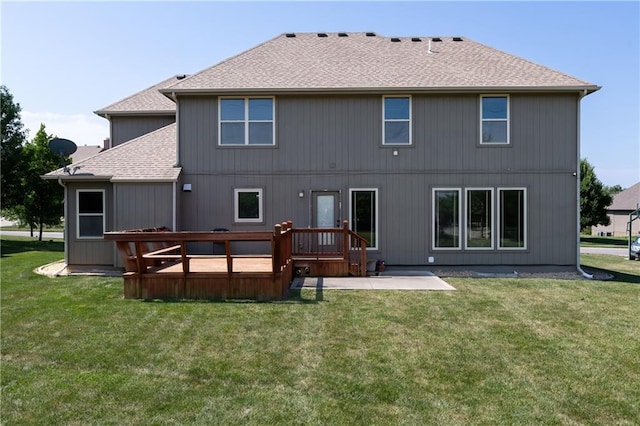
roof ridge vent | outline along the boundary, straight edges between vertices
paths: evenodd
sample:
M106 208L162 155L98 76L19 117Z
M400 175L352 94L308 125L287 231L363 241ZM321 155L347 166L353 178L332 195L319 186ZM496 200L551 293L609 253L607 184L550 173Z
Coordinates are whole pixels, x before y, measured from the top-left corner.
M434 42L442 42L442 39L439 37L433 37L430 39Z
M368 37L375 37L376 35L376 33L372 32L367 32L366 35Z
M337 34L339 35L337 36L342 37L348 37L348 34L343 32Z
M289 38L294 38L296 37L295 33L286 33L286 37Z
M464 40L460 37L453 37L452 40L456 42L460 42Z
M413 42L420 42L423 40L419 37L412 37L411 40Z
M391 38L390 41L393 42L400 42L401 40L400 38L394 37L395 38Z
M318 33L317 36L322 38L327 37L329 36L325 33Z

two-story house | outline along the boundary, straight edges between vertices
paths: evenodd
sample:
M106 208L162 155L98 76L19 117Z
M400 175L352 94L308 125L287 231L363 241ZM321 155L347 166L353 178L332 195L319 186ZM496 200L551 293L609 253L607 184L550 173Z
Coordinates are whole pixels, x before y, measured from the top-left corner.
M368 257L400 265L578 265L580 100L600 87L462 37L384 37L375 33L285 33L189 77L175 77L97 112L110 120L114 147L75 165L83 167L73 176L58 170L46 176L59 180L66 188L67 264L115 264L114 245L101 239L103 231L163 226L178 230L238 230L267 229L284 220L292 220L295 227L334 227L343 220L369 241Z

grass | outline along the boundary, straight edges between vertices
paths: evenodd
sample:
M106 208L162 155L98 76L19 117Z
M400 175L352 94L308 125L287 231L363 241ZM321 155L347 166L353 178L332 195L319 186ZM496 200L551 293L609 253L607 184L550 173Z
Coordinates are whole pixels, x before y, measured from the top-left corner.
M31 272L34 267L62 258L62 244L9 238L2 240L2 360L1 395L3 424L221 424L230 425L307 424L640 424L640 364L639 273L634 262L612 262L608 257L590 256L584 264L622 274L609 282L526 279L447 279L457 292L334 291L302 290L283 303L224 302L143 302L123 299L121 279L93 277L44 278Z
M581 235L580 240L581 241L580 245L583 247L597 247L628 248L628 237L603 237L587 235Z

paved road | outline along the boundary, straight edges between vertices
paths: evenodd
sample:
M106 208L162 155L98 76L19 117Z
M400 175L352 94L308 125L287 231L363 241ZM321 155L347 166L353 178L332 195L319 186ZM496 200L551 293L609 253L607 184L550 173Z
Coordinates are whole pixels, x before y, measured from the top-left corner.
M594 247L581 247L580 251L581 253L600 254L626 256L628 255L628 248L616 248Z
M0 235L20 236L23 237L30 237L31 235L29 231L0 231ZM43 239L63 239L63 232L43 232ZM34 231L34 238L38 238L39 234L37 231Z

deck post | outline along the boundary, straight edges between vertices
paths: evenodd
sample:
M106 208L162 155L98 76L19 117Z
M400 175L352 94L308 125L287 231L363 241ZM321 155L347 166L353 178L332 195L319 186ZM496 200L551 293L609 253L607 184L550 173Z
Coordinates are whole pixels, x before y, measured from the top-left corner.
M348 221L344 219L343 224L343 259L348 260L349 260L349 249L350 251L349 242L349 230Z
M281 243L282 225L276 224L274 227L274 235L272 241L272 271L275 275L275 273L279 272L281 263L280 259L281 255Z

